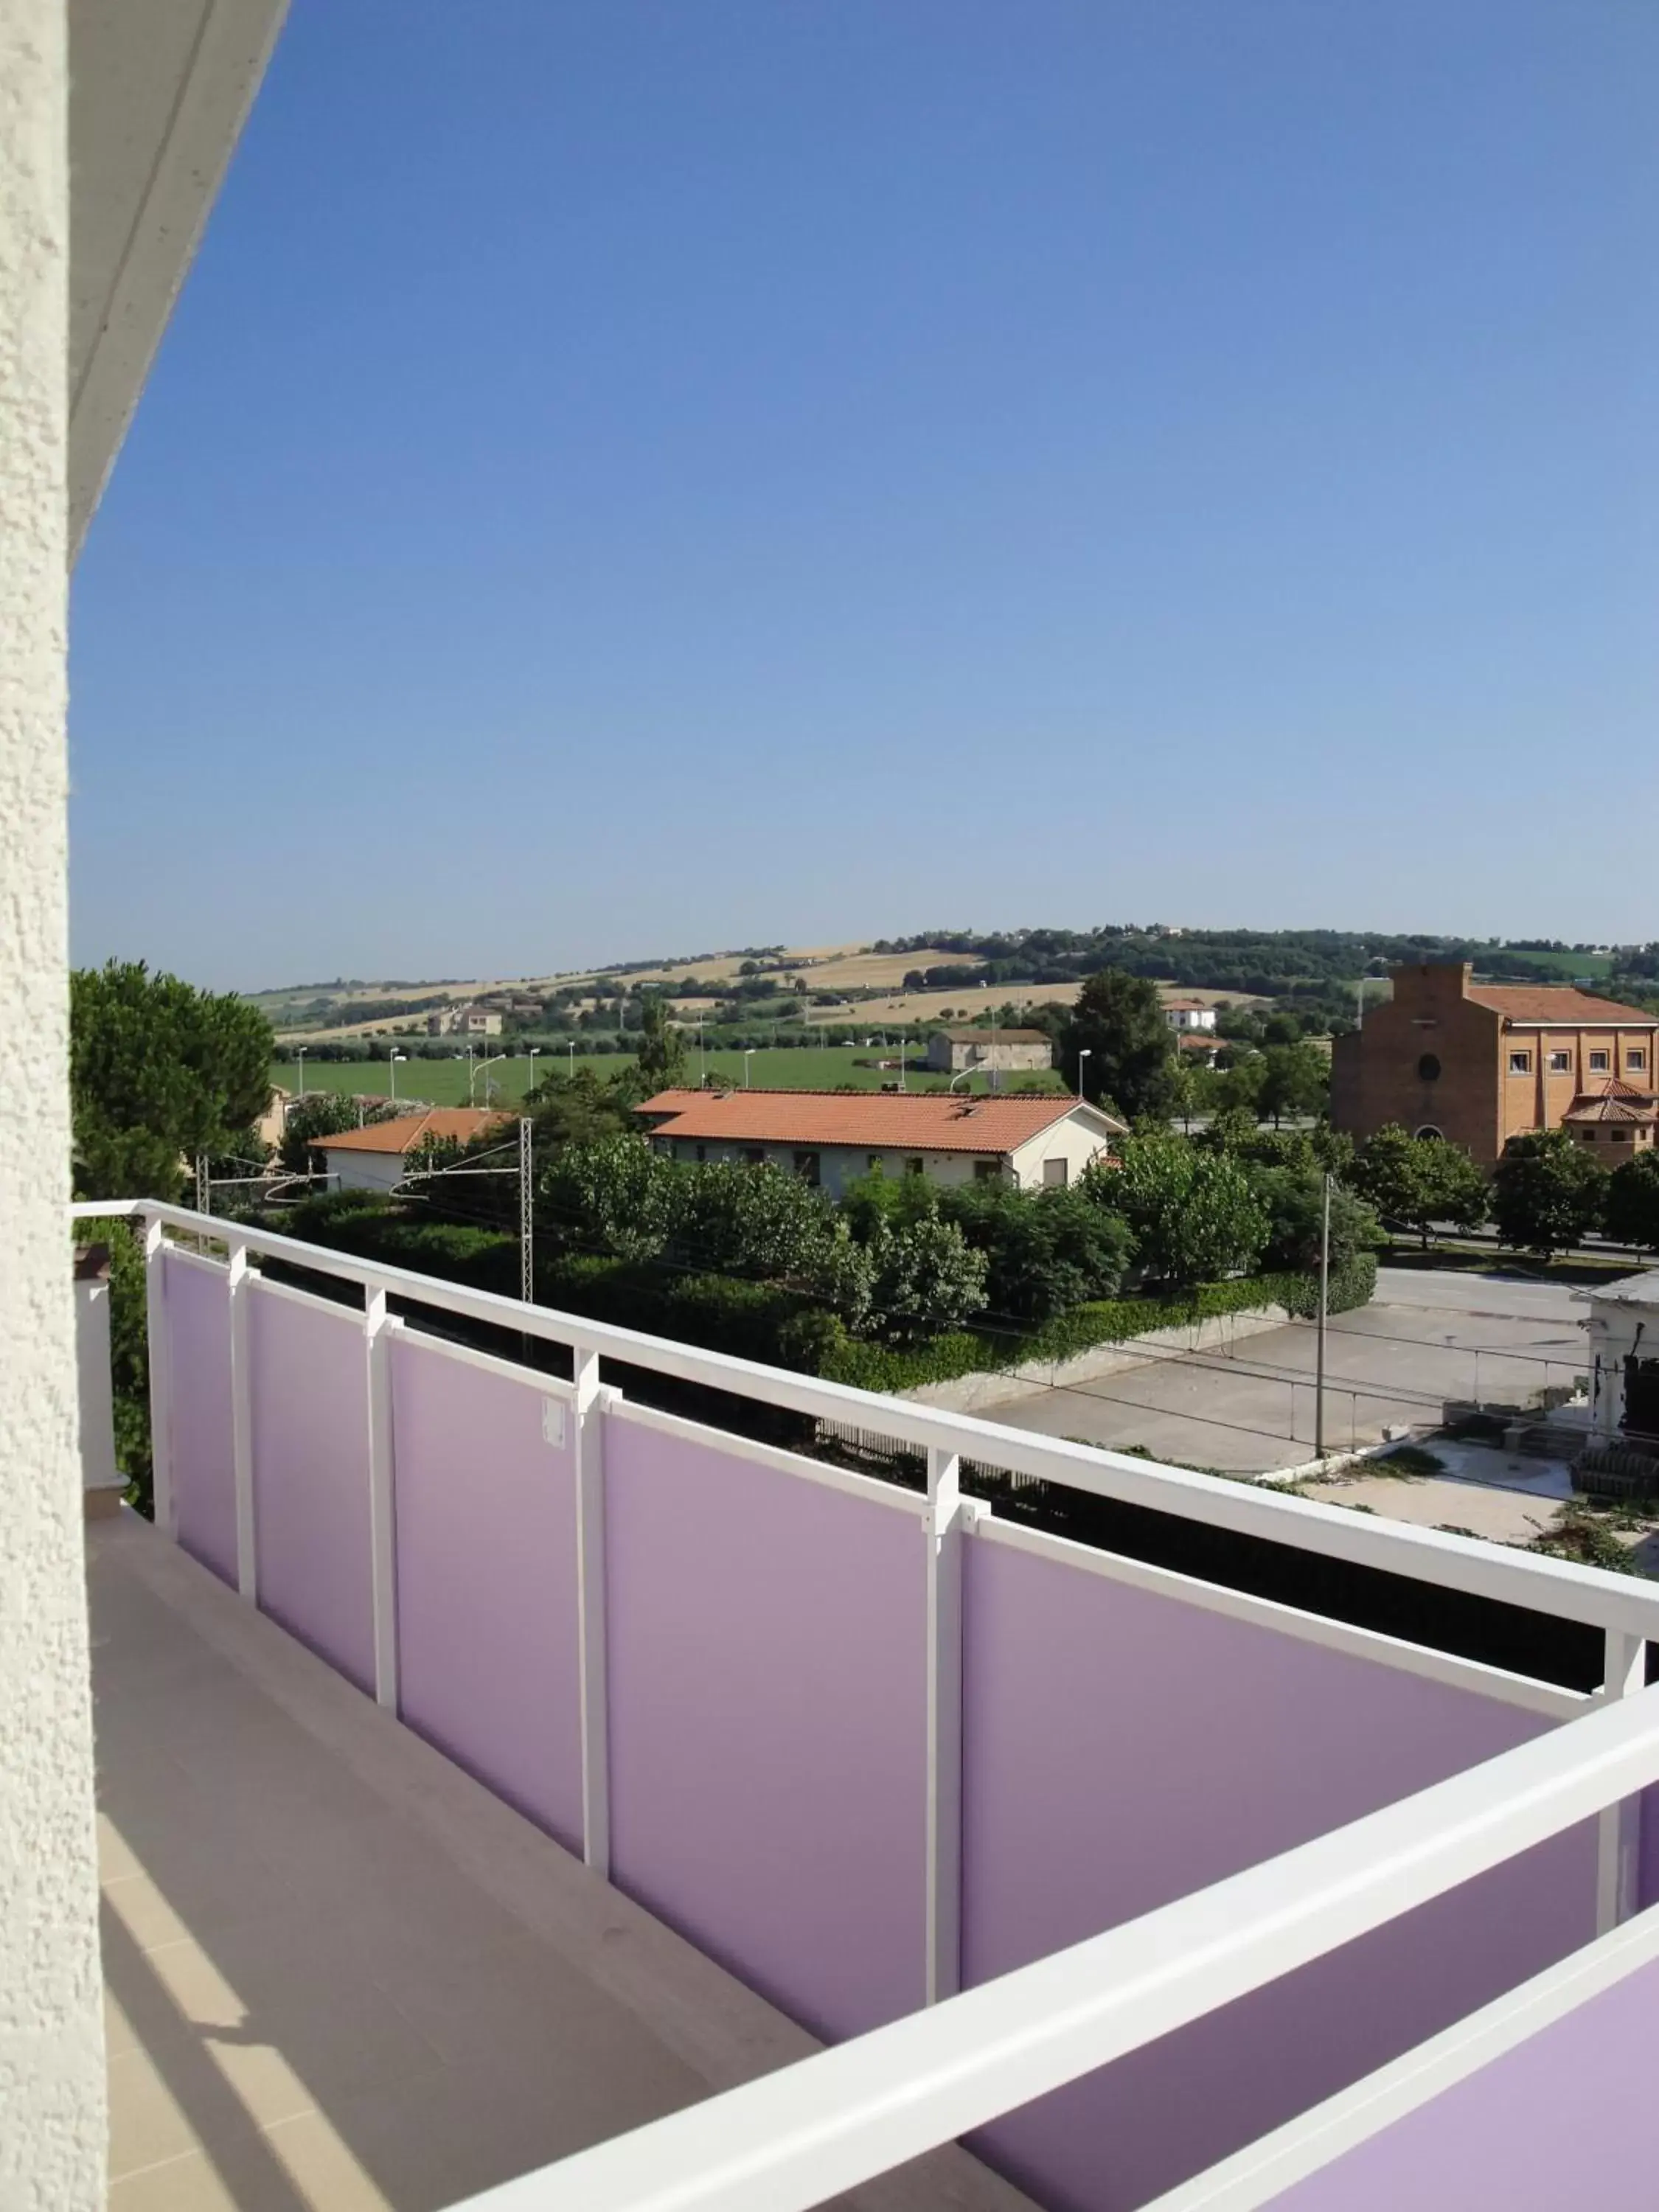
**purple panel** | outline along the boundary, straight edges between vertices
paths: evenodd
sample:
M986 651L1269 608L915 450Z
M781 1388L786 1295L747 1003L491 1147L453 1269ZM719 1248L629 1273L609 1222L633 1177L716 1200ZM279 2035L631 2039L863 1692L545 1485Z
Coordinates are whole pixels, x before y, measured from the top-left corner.
M1532 1738L1553 1723L1510 1705L976 1539L965 1566L963 1980L976 1984L1191 1893ZM1057 2212L1128 2212L1561 1957L1593 1934L1595 1836L1577 1830L1291 1977L998 2124L981 2139L987 2155Z
M361 1317L336 1305L309 1302L253 1284L247 1291L258 1600L261 1608L365 1690L372 1691L374 1678L366 1358Z
M1638 1896L1643 1910L1659 1902L1659 1785L1638 1794Z
M1652 2109L1653 2050L1659 2033L1659 1963L1650 1963L1271 2202L1273 2212L1464 2212L1492 2204L1509 2212L1566 2212L1566 2207L1595 2207L1595 2212L1650 2212L1656 2200Z
M402 1718L464 1768L574 1851L581 1850L582 1822L574 1491L572 1452L544 1437L543 1408L550 1405L574 1434L567 1408L538 1389L474 1365L402 1334L392 1347L400 1706Z
M171 1388L171 1434L173 1479L179 1540L185 1549L234 1588L238 1581L230 1378L228 1271L210 1269L173 1253L164 1253L162 1261Z
M617 1418L606 1424L605 1450L613 1870L617 1882L757 1990L818 2033L835 2039L860 2032L913 2009L923 2000L925 1762L924 1540L917 1516Z

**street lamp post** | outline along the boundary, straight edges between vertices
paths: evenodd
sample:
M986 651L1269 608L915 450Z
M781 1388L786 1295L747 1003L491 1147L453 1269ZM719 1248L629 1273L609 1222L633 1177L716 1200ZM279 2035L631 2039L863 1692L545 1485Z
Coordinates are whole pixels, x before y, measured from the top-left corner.
M1085 1048L1079 1049L1079 1097L1081 1102L1085 1097L1083 1062L1089 1057L1092 1056L1092 1048Z
M298 1095L301 1101L306 1097L304 1060L307 1048L296 1048L296 1059L298 1073L299 1091Z
M756 1048L744 1048L743 1054L744 1079L744 1087L750 1087L751 1079L750 1063Z
M527 1054L529 1064L529 1073L526 1093L533 1092L535 1082L534 1069L534 1060L540 1052L541 1048L529 1048Z
M406 1059L407 1055L393 1048L389 1052L390 1098L393 1103L396 1100L396 1066Z
M568 1040L568 1077L574 1081L574 1036Z

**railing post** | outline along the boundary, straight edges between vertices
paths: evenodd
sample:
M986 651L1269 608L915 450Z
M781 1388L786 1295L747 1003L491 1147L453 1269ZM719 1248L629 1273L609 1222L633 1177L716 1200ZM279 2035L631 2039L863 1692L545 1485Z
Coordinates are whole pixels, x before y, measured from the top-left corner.
M258 1602L257 1542L252 1455L252 1384L249 1343L249 1288L251 1278L249 1255L245 1244L233 1243L229 1252L228 1287L233 1470L238 1588L240 1595L251 1604Z
M959 1455L939 1447L929 1447L926 1522L926 1926L925 2002L931 2004L957 1993L960 1986L960 1926L962 1690L962 1548L964 1519L972 1510L961 1498Z
M1598 1816L1598 1835L1595 1933L1601 1936L1634 1916L1638 1907L1640 1799L1632 1797L1607 1806ZM1646 1649L1645 1640L1625 1632L1609 1629L1605 1632L1605 1665L1601 1701L1612 1703L1638 1692L1645 1686Z
M364 1316L371 1547L371 1585L375 1697L379 1705L396 1713L399 1707L396 1586L394 1453L392 1365L392 1335L398 1324L389 1316L386 1294L382 1289L366 1290Z
M574 1352L574 1401L573 1432L577 1554L577 1583L584 1862L593 1870L608 1876L610 1865L607 1654L604 1460L605 1412L612 1393L600 1387L599 1355L579 1346Z
M169 1539L177 1540L172 1462L171 1379L165 1286L165 1232L158 1218L143 1218L143 1252L146 1278L146 1318L152 1467L152 1500L155 1527Z

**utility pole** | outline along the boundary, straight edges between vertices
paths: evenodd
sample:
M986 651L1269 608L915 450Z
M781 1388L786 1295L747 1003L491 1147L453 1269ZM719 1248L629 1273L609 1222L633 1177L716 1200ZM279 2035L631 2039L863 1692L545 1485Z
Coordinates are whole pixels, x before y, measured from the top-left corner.
M525 1304L533 1303L533 1217L532 1121L530 1116L521 1116L519 1122L520 1233L521 1272L521 1299Z
M1316 1390L1315 1458L1323 1458L1325 1450L1325 1381L1328 1289L1331 1176L1328 1170L1322 1179L1322 1225L1317 1316Z

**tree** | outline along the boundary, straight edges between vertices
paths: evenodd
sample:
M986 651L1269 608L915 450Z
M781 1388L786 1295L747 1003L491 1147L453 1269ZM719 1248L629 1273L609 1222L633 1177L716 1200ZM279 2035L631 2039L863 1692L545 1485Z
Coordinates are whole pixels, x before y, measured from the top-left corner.
M538 1158L550 1156L565 1145L592 1144L605 1138L638 1133L638 1117L633 1113L635 1084L627 1072L611 1080L603 1079L590 1067L583 1066L570 1075L562 1071L542 1078L526 1101L533 1124L532 1140Z
M1603 1225L1608 1237L1620 1243L1650 1249L1659 1249L1659 1153L1650 1148L1637 1152L1613 1172L1607 1186Z
M1176 1099L1176 1045L1164 1013L1155 982L1117 969L1103 969L1085 980L1060 1036L1060 1065L1069 1085L1098 1104L1104 1101L1127 1121L1148 1115L1167 1120Z
M1438 1139L1413 1137L1400 1125L1389 1125L1376 1132L1357 1152L1349 1176L1353 1187L1386 1220L1417 1230L1426 1250L1432 1225L1444 1222L1469 1231L1484 1224L1491 1204L1492 1190L1478 1166L1458 1147Z
M1503 1245L1534 1253L1546 1260L1577 1244L1603 1218L1608 1178L1604 1170L1581 1148L1567 1131L1559 1128L1528 1132L1510 1139L1495 1169L1492 1186L1492 1214Z
M672 1226L673 1164L653 1152L637 1134L605 1136L592 1142L567 1145L556 1152L538 1176L538 1196L557 1237L577 1250L633 1259L654 1257L662 1251Z
M996 1315L1039 1322L1085 1301L1109 1297L1118 1290L1133 1249L1133 1239L1121 1218L1095 1203L1082 1185L1025 1192L1005 1182L979 1182L941 1188L936 1193L939 1217L957 1225L971 1249L984 1254L988 1263L987 1301Z
M1150 1278L1185 1287L1247 1270L1257 1261L1270 1231L1267 1212L1252 1188L1248 1170L1227 1153L1200 1147L1177 1135L1138 1135L1124 1143L1121 1166L1088 1170L1081 1186L1095 1201L1121 1216L1133 1234L1139 1264Z
M884 1219L866 1249L872 1267L871 1306L866 1326L870 1332L895 1345L913 1344L959 1326L985 1304L988 1267L984 1255L970 1249L957 1226L934 1217L927 1217L894 1227Z
M1253 1188L1267 1216L1267 1236L1260 1262L1266 1268L1309 1273L1319 1267L1324 1222L1324 1171L1311 1164L1257 1167L1249 1170ZM1330 1187L1329 1227L1329 1262L1333 1271L1343 1267L1359 1252L1374 1250L1386 1240L1370 1205L1334 1179Z
M660 992L650 992L641 994L641 1030L636 1066L649 1095L663 1090L684 1087L686 1081L687 1054L683 1033L670 1019L668 999Z
M1227 1114L1247 1116L1252 1127L1260 1118L1261 1096L1267 1076L1267 1062L1263 1054L1251 1049L1234 1048L1224 1051L1218 1058L1213 1082L1212 1097L1216 1115Z
M236 994L203 992L170 975L149 973L145 963L110 962L102 969L75 971L70 989L70 1071L76 1188L85 1197L146 1196L177 1198L185 1165L198 1153L234 1152L269 1104L273 1036L264 1013Z
M678 1261L695 1267L775 1279L799 1279L811 1270L819 1249L834 1235L834 1206L822 1190L775 1166L718 1164L677 1166L668 1185L668 1253Z
M277 1151L278 1164L288 1172L300 1175L311 1168L311 1150L321 1139L392 1118L395 1110L389 1103L377 1102L362 1105L344 1093L319 1091L290 1103Z
M1323 1110L1328 1100L1330 1068L1328 1058L1311 1043L1303 1041L1293 1043L1270 1043L1263 1054L1263 1074L1257 1103L1260 1111L1270 1116L1277 1127L1283 1115L1315 1115Z

